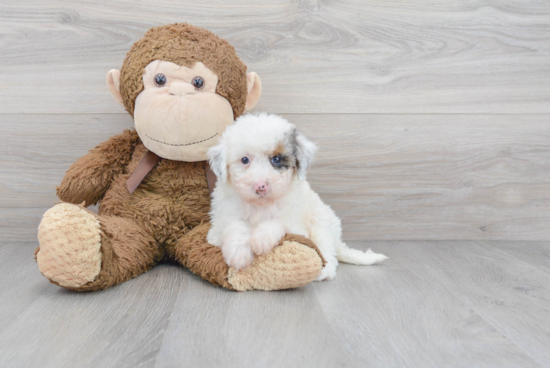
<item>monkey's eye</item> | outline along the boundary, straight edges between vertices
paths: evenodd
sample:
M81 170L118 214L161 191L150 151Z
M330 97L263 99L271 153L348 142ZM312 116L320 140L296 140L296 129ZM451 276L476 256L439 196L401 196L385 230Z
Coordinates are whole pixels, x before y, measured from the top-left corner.
M281 157L277 155L278 156L273 156L271 159L271 163L276 166L279 166L281 163Z
M250 161L248 157L244 157L242 158L241 159L241 163L245 165L247 165Z
M194 78L193 78L192 82L191 82L194 87L194 88L198 90L203 88L205 83L203 78L199 76L198 76Z
M165 85L166 83L166 76L163 74L160 73L155 76L155 85L159 87L161 87Z

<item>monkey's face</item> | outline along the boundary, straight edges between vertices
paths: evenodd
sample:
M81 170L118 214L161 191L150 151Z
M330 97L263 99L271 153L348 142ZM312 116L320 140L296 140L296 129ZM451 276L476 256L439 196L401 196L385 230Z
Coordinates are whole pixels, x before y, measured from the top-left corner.
M229 102L224 98L216 93L218 78L216 74L199 61L192 67L180 66L171 62L156 60L147 65L143 74L144 89L135 100L134 119L137 132L144 145L151 151L163 158L180 161L200 161L205 160L207 150L217 143L219 137L228 125L232 124L234 119L232 108Z

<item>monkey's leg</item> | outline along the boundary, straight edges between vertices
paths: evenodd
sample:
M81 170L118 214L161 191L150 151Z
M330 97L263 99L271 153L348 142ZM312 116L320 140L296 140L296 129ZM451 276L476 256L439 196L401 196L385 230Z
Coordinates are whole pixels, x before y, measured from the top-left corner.
M39 227L38 237L40 246L35 253L39 268L43 275L53 283L66 288L79 291L91 291L104 289L128 280L149 270L154 264L159 252L158 246L154 238L143 230L133 220L116 217L96 215L80 206L67 203L59 203L45 213Z
M256 256L251 266L238 271L226 265L220 247L213 246L207 243L206 239L210 224L206 223L198 226L189 232L167 251L170 256L202 278L214 284L233 290L241 291L250 290L274 290L289 289L303 286L315 280L320 273L325 262L315 244L304 237L296 235L286 235L281 241L279 245L266 255Z

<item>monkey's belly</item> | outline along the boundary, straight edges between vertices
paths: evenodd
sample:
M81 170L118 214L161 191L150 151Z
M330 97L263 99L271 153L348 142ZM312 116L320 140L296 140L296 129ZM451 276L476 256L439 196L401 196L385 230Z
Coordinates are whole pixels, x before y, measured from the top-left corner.
M165 160L169 162L162 166L163 162L149 174L139 187L131 195L126 187L127 174L119 176L112 184L100 204L99 215L116 216L132 219L162 242L166 241L170 238L176 238L203 222L209 221L210 197L203 165Z

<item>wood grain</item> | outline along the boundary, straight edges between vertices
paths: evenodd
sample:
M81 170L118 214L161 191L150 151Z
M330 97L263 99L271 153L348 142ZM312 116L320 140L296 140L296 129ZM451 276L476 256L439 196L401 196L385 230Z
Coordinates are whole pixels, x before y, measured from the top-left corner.
M326 367L357 366L357 361L349 355L344 342L338 340L331 332L331 327L326 320L313 289L309 286L293 290L278 292L252 292L236 293L220 289L215 289L205 282L196 278L178 299L164 337L162 348L156 358L155 367L171 367L175 361L181 366L190 367L284 367L288 365L303 367Z
M485 243L498 249L534 266L543 271L550 273L550 242L521 242L521 243L509 241L489 241Z
M91 1L81 2L56 0L47 2L32 0L23 2L5 1L0 4L0 112L8 113L123 113L122 108L112 101L105 86L105 77L108 70L120 67L128 49L151 26L183 21L212 30L230 41L249 68L261 76L265 92L258 109L278 113L550 113L550 3L532 0L518 2L509 0L436 2L413 2L401 0L283 1L264 0L251 3L245 0L200 2L190 1Z
M1 297L0 306L0 331L4 331L8 326L16 320L19 315L45 293L47 293L49 289L41 276L33 256L34 250L38 244L34 243L6 242L2 241L0 244L0 274L1 278L0 287L0 293Z
M413 261L403 249L409 247L411 243L365 242L351 244L356 248L364 250L371 248L375 251L384 253L390 257L388 261L377 266L367 267L340 265L336 279L330 282L313 284L324 312L336 336L345 342L352 355L358 361L365 362L365 366L380 367L401 367L410 366L433 367L510 367L533 367L538 365L519 348L472 309L468 303L451 291L453 283L445 283L429 274L425 263L417 260L432 250L434 255L441 258L439 265L445 267L450 262L445 243L436 250L424 246L415 247L417 254ZM458 262L469 262L464 258L460 258Z
M550 125L547 115L431 115L293 115L288 118L296 122L308 136L319 143L320 152L309 177L312 185L343 219L345 238L354 240L385 239L510 239L544 240L550 237L547 225L550 221Z
M466 0L443 2L333 0L186 1L16 1L0 2L0 345L0 367L170 367L174 366L365 367L550 367L550 263L550 229L550 2L534 0ZM94 293L73 293L48 283L41 275L32 257L40 216L57 201L55 189L70 164L92 147L133 124L129 116L110 97L104 81L108 70L119 67L132 44L151 26L183 21L212 30L230 41L249 68L260 75L264 90L257 110L283 114L320 146L319 156L307 179L343 220L344 236L354 247L386 253L391 259L375 267L341 266L336 280L289 291L233 293L210 285L180 267L165 265L112 289ZM430 239L439 241L362 241L377 240Z
M343 220L344 236L347 240L376 239L479 239L544 240L550 238L550 126L547 115L365 115L285 114L287 118L298 125L321 148L308 178L313 187ZM0 137L0 224L3 239L34 240L41 215L56 202L55 188L72 162L100 142L132 125L130 116L117 114L54 114L36 115L2 114L0 123L3 133Z
M36 242L0 242L0 367L168 367L181 366L204 367L290 367L547 367L550 363L547 347L550 343L548 320L550 300L550 274L527 261L517 260L510 252L521 253L526 245L522 242L484 242L460 241L424 242L385 241L352 243L353 247L365 250L369 248L391 256L382 264L372 267L341 265L334 281L311 284L299 289L275 292L233 292L213 286L178 266L162 265L137 278L102 292L79 293L67 291L47 282L40 274L31 256ZM532 248L543 249L544 243L531 242Z
M0 331L0 367L28 367L32 366L55 367L151 367L162 342L162 335L172 311L175 298L186 285L185 272L181 268L173 266L163 266L157 268L138 280L133 280L103 292L89 293L72 292L47 283L34 265L33 279L40 284L41 293L34 302L19 311L9 324ZM7 300L3 298L2 309L20 306L17 300ZM27 283L20 283L18 288L27 289Z
M483 242L424 242L420 243L400 242L389 256L403 262L427 283L442 283L451 292L457 296L482 318L542 366L550 366L550 326L546 321L550 321L550 274L527 262L522 261L500 250L498 246L489 246ZM515 243L516 251L522 250L522 243Z

